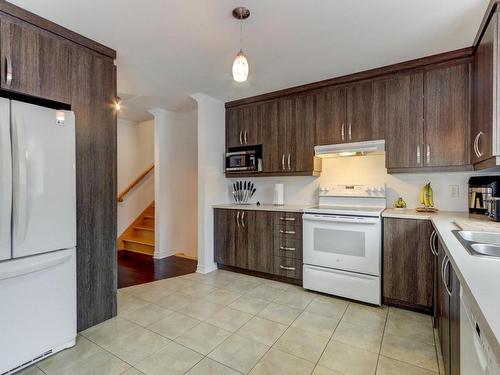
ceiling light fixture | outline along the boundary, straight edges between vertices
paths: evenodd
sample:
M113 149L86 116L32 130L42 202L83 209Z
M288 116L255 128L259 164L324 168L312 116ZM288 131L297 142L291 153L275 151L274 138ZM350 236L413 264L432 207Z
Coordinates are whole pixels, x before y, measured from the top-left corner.
M244 82L247 80L249 69L248 62L245 55L242 50L242 21L250 16L250 10L244 7L236 7L232 13L233 17L240 21L240 49L234 60L232 68L232 73L234 81L239 82Z
M117 96L115 100L115 109L116 111L120 111L121 109L121 104L122 100L121 98Z

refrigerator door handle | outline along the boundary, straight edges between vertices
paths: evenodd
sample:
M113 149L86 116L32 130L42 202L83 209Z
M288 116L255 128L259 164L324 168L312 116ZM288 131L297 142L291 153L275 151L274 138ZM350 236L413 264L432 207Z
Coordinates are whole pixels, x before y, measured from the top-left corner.
M20 276L36 272L55 267L68 261L71 260L71 255L66 254L56 258L46 259L36 262L31 261L27 264L15 264L8 267L4 267L5 271L0 268L0 280L3 280Z
M13 157L13 205L13 213L14 235L15 241L19 244L24 241L26 234L28 214L28 182L27 159L29 157L25 142L25 131L23 121L13 117L12 137Z
M12 168L10 130L10 117L9 112L10 104L8 100L2 99L0 103L0 108L2 112L0 115L0 196L0 259L8 259L11 254L10 245L11 232L12 188Z

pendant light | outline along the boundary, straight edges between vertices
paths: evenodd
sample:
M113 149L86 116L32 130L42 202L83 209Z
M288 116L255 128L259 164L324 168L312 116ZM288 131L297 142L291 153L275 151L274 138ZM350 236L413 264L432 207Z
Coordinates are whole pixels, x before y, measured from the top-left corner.
M233 17L240 21L240 49L233 62L232 73L234 81L239 82L244 82L247 80L249 69L248 62L245 55L242 50L242 21L250 16L250 10L244 7L236 7L232 13Z

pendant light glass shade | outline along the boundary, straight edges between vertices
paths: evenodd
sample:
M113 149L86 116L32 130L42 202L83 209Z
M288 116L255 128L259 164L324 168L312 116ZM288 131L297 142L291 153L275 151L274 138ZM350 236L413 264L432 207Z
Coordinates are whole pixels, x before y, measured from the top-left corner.
M239 82L244 82L247 80L249 71L248 61L247 61L246 57L241 49L240 50L234 60L232 68L232 73L234 81Z

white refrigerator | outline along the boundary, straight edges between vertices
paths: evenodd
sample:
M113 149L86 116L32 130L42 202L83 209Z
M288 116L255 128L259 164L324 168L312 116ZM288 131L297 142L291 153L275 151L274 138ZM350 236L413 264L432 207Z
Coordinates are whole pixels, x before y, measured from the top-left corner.
M76 335L76 219L75 142L75 122L74 113L70 111L59 111L22 102L0 98L0 374L14 372L74 344Z

